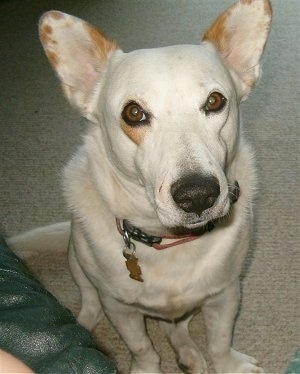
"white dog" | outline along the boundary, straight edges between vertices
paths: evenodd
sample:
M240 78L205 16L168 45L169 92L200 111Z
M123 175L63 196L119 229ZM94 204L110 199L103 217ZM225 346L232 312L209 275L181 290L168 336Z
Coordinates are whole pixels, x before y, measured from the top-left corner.
M245 100L259 78L261 57L270 28L271 10L269 0L241 0L222 14L206 32L200 45L182 45L123 53L115 43L84 21L55 10L43 15L40 22L40 37L45 51L61 82L66 97L91 123L81 147L64 170L64 191L72 216L69 256L71 271L81 291L82 307L78 321L91 330L105 313L127 345L132 355L131 372L160 373L160 360L147 335L144 323L144 315L158 317L177 355L179 366L188 373L204 373L208 371L205 361L189 334L188 325L193 315L201 308L207 329L208 349L217 372L252 373L263 372L256 360L231 348L233 324L239 303L239 275L248 246L251 227L251 206L255 185L255 168L251 151L243 138L239 117L239 102ZM66 225L49 227L49 231L62 227L65 242L70 228ZM20 246L24 236L9 241L14 246Z

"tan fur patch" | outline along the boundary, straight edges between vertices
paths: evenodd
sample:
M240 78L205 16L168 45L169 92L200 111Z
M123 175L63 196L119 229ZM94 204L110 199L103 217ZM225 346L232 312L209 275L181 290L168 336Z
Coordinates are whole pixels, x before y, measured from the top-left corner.
M46 53L49 60L52 65L52 66L56 67L57 66L59 62L59 58L58 57L54 52L48 51Z
M57 20L58 20L64 17L64 14L60 13L62 12L55 11L51 11L51 17Z
M146 126L135 127L127 125L123 120L121 123L121 127L124 132L135 144L140 145L144 139L145 136L148 130L148 127Z
M102 62L106 60L110 53L118 48L118 45L113 41L106 37L105 35L95 28L89 25L88 24L87 30L90 37L93 42L94 46L96 47L95 51L96 53L99 57Z
M205 33L203 37L203 40L212 42L217 48L218 50L223 51L225 55L227 51L224 51L224 47L225 47L227 43L226 42L228 39L228 33L225 24L228 17L231 12L231 9L230 9L226 11L218 18L216 20L209 29Z
M50 35L52 32L53 31L51 26L49 25L45 25L40 31L40 38L44 46L50 43L51 42L55 44L54 40L51 39Z
M272 15L272 6L270 0L267 0L265 3L265 14L269 16L270 18Z
M45 25L43 29L43 32L46 34L51 34L53 31L52 27L49 25Z

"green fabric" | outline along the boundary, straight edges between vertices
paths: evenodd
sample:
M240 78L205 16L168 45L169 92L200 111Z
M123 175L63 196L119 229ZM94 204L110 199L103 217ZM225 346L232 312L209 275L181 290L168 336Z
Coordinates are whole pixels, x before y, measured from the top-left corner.
M285 374L299 374L300 372L300 349L298 349L294 357L290 363L289 364L287 371L286 370Z
M89 374L94 373L101 374L116 373L116 368L112 360L96 349L89 332L78 324L69 310L61 306L57 300L38 282L15 254L9 249L4 240L0 238L0 347L16 356L38 373L82 373Z

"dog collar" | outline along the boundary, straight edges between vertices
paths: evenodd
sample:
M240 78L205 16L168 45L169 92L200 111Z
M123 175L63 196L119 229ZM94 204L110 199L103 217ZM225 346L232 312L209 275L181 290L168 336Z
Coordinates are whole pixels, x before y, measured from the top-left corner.
M213 220L209 222L201 229L197 233L197 235L188 234L186 235L166 235L161 237L149 235L144 232L140 229L132 225L128 220L124 219L122 226L120 219L116 218L116 222L117 228L119 232L123 237L126 247L130 249L131 239L132 239L154 248L158 250L161 250L189 242L197 239L204 234L211 231L215 228L215 224ZM240 189L239 185L237 181L235 181L232 189L230 192L230 199L232 204L236 202L240 195ZM174 241L170 243L165 244L161 244L163 239L174 239Z
M126 246L131 239L142 243L148 246L155 248L156 250L160 250L168 248L188 242L197 239L205 233L213 230L215 226L213 222L210 222L196 235L189 234L185 235L165 235L161 237L149 235L144 232L140 229L132 225L128 220L124 219L123 221L123 225L121 225L121 221L117 217L116 221L117 227L119 232L123 237ZM170 243L165 244L161 244L163 239L174 239L174 241Z

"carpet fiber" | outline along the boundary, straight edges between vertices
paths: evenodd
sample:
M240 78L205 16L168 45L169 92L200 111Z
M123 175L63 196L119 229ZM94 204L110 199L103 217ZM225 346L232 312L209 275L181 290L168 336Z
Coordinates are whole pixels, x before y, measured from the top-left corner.
M6 0L0 2L0 140L0 233L7 236L38 226L68 219L60 188L60 171L80 142L80 134L85 131L85 122L69 106L60 91L59 84L47 62L38 39L37 30L38 17L46 10L57 9L79 16L96 25L117 41L124 50L184 43L198 43L202 33L209 24L232 0L200 0L63 0ZM300 343L300 305L299 294L300 282L299 231L300 203L299 187L300 91L300 26L299 22L300 0L273 0L274 17L271 35L264 58L262 80L248 101L241 104L247 137L255 148L259 173L259 191L256 201L255 234L242 276L243 296L241 310L237 321L233 343L236 348L258 358L267 373L283 373ZM76 314L79 308L79 293L69 274L66 254L37 253L26 260L30 267L47 288ZM108 323L104 321L94 333L100 347L117 360L121 372L128 373L129 359L128 350ZM161 353L163 370L167 373L180 372L175 364L174 355L165 338L159 330L156 321L148 320L148 327L156 348ZM198 345L205 347L205 336L200 314L194 319L190 330Z

